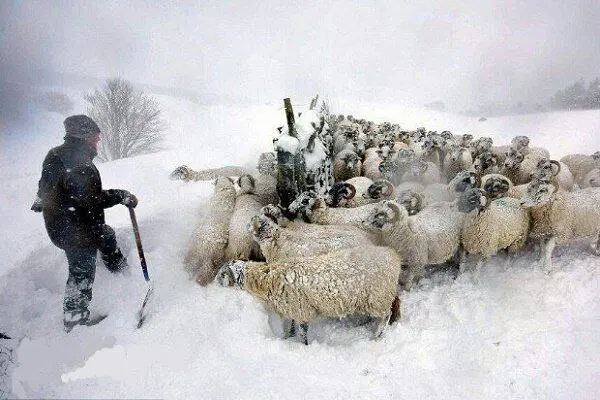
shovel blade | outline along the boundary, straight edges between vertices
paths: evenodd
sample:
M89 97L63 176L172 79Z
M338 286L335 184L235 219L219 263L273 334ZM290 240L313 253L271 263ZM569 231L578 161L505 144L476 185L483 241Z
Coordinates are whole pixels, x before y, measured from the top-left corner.
M144 298L141 308L138 312L137 318L138 316L137 328L139 329L143 324L147 316L147 306L152 296L153 292L153 286L151 282L149 280L148 285L148 289Z

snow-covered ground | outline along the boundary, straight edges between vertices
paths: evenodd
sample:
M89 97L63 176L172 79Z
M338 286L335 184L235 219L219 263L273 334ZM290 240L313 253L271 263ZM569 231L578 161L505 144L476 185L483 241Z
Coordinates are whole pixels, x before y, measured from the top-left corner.
M62 329L62 301L67 272L65 255L48 241L41 216L28 210L35 194L42 160L49 147L62 143L62 116L34 110L24 132L12 127L2 133L2 167L0 266L0 330L14 338L0 341L0 373L8 371L0 380L0 396L27 398L85 398L320 399L411 398L472 399L600 399L600 259L589 254L587 240L556 247L552 274L543 274L533 253L524 253L508 258L501 256L486 264L477 276L469 272L454 280L446 273L435 274L403 299L401 323L390 329L380 341L370 341L371 326L354 326L348 321L323 321L310 328L310 346L281 338L276 321L249 294L212 285L204 289L188 279L182 268L182 254L195 223L204 217L202 209L211 193L211 182L184 183L167 179L170 172L181 163L197 168L227 165L252 165L260 152L270 150L276 127L285 119L280 105L202 107L188 101L159 96L169 128L166 151L98 165L106 188L126 188L141 200L136 210L155 295L150 316L141 330L134 329L136 315L146 288L141 272L127 209L117 205L106 214L133 269L130 276L113 276L98 264L92 307L110 314L106 320L94 327L77 327L68 335ZM521 133L531 136L532 144L546 146L556 158L571 152L591 153L600 149L600 111L563 112L494 118L481 122L474 118L422 110L336 100L332 111L415 127L491 136L500 144ZM6 364L7 350L12 351L11 362Z

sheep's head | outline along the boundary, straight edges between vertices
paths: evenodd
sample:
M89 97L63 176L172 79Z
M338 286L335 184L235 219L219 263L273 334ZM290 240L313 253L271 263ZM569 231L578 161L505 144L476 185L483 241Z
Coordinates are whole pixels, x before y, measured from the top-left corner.
M473 167L475 171L481 174L485 171L490 169L497 165L497 156L489 151L485 151L479 154L473 161Z
M482 190L478 188L472 188L468 189L459 196L457 203L457 207L460 212L464 213L468 213L476 209L480 211L484 209L487 205L488 201L484 194Z
M240 188L240 192L241 194L245 194L250 193L250 194L255 193L255 189L256 183L255 179L249 174L244 174L240 176L239 175L237 182L237 183Z
M245 269L247 262L240 260L230 260L232 261L227 261L222 264L217 274L216 279L218 283L222 286L232 287L235 286L241 288L244 286L245 278Z
M473 135L471 134L463 134L461 137L461 146L465 147L469 147L473 140Z
M306 217L310 215L318 200L322 200L316 192L312 190L310 190L301 193L288 207L288 210L294 214L299 215Z
M367 188L367 192L363 194L364 198L376 200L389 199L393 194L394 190L394 186L389 180L385 179L377 179Z
M352 184L342 181L338 181L340 182L335 182L329 190L327 196L325 200L328 206L333 207L339 207L345 200L349 200L355 197L356 192L356 188Z
M554 160L550 160L546 158L541 158L538 162L535 169L531 174L531 179L543 180L548 181L559 174L561 169L561 165L558 161Z
M381 142L380 143L377 152L378 156L383 160L386 160L392 157L396 154L396 152L385 140Z
M380 229L386 229L396 222L405 220L408 216L407 210L396 202L391 200L387 200L380 203L375 207L367 218L363 222L364 226Z
M263 206L260 210L260 214L270 219L277 224L283 227L287 226L290 220L289 220L281 206L277 205L270 204Z
M453 140L454 136L454 135L449 131L446 130L441 132L441 136L444 140L449 141L449 140Z
M452 188L456 192L463 192L469 188L474 188L480 186L480 182L479 175L473 171L460 171L447 185Z
M273 176L277 176L278 170L277 155L273 152L263 152L259 157L257 165L257 169L260 174L265 175Z
M526 190L525 194L521 197L521 205L524 207L533 207L543 205L548 203L554 198L554 194L558 188L550 182L538 181L536 180L529 183Z
M465 159L470 162L472 161L472 158L469 150L465 147L458 145L452 145L450 149L450 160L455 162L461 160L461 159Z
M340 160L345 164L346 168L350 170L354 169L356 165L360 162L360 157L353 151L349 150L345 150L337 154L341 155L340 156Z
M275 240L279 237L280 231L279 226L270 218L264 215L258 215L251 218L250 226L250 230L256 242L260 243L267 242Z
M514 169L519 168L524 159L524 155L519 151L516 149L511 147L507 154L504 164L505 169Z
M482 177L482 183L483 189L489 199L496 199L504 196L512 186L512 182L506 177L502 175L498 174L493 174Z
M180 180L187 181L191 180L192 171L188 166L184 165L178 167L170 174L169 178L172 180Z
M490 151L493 145L493 141L491 138L487 137L483 137L475 140L470 143L470 149L473 156L474 157L475 157L484 152L489 151Z
M511 147L515 148L519 150L528 146L529 145L530 139L526 136L521 135L519 136L515 136L511 141Z
M426 136L426 129L423 127L419 127L421 128L417 128L415 131L410 132L411 137L414 143L415 142L421 142Z
M593 169L584 177L582 187L600 187L600 169L598 168L594 168L596 169Z
M399 193L397 197L396 201L404 207L408 213L408 215L414 215L421 211L424 206L424 200L423 195L410 189L408 189Z

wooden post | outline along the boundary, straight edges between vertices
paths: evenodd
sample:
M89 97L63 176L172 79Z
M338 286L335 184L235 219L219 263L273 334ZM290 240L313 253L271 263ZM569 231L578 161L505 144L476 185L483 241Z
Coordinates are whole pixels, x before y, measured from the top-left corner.
M295 130L295 119L293 110L290 98L285 98L284 101L284 107L286 115L287 124L288 124L289 135L295 138L297 138L297 133Z

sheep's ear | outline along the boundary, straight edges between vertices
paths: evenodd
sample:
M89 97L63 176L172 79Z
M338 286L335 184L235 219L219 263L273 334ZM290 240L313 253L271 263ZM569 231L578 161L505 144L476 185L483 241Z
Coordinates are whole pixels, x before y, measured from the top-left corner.
M392 183L390 181L386 180L383 183L381 191L381 194L385 196L389 196L393 193L394 189L394 187Z
M550 160L549 162L551 163L553 170L553 176L557 176L560 173L561 169L561 165L558 161L554 160ZM555 166L556 168L556 172L554 172Z

